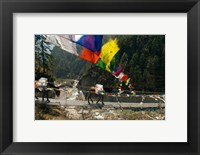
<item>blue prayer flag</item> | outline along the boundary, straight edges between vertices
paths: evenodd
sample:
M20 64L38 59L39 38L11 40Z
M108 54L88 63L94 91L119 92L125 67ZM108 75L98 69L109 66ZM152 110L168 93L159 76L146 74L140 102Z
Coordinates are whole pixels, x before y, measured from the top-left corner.
M99 52L101 49L102 45L102 41L103 35L84 35L77 41L75 41L76 43L94 52Z

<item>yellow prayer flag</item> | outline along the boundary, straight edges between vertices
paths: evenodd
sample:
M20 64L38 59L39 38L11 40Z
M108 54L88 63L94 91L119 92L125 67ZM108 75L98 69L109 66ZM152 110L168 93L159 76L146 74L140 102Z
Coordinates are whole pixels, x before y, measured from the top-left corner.
M109 72L111 72L110 68L110 64L107 64L105 69Z
M100 55L101 59L106 65L106 70L108 70L109 72L110 68L109 70L110 63L114 56L119 50L121 48L119 48L117 43L117 39L115 37L115 40L110 39L112 40L110 40L102 46L102 50Z
M130 80L130 79L129 77L126 81L126 85L128 85L128 84Z

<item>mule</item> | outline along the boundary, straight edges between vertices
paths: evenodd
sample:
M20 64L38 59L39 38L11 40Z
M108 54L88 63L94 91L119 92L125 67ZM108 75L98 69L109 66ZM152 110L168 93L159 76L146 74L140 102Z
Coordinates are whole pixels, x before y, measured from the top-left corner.
M50 103L48 102L50 102L49 97L49 93L51 90L49 89L53 89L54 90L57 97L61 96L60 95L60 91L58 86L57 88L54 84L55 83L48 82L46 87L42 88L36 83L38 82L35 82L35 92L41 92L42 94L42 101L43 103L46 95L46 102ZM38 99L39 99L36 95L35 93L35 98Z
M103 95L101 94L96 94L95 91L95 87L90 87L89 89L88 100L88 104L92 104L93 103L93 99L98 98L97 102L95 103L98 104L100 100L103 106L104 104L103 99Z

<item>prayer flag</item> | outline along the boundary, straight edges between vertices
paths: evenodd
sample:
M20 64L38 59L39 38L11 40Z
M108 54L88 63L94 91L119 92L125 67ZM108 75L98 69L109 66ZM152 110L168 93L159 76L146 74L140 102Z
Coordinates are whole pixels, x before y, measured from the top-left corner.
M109 68L111 61L115 55L119 50L119 48L117 44L117 39L113 40L110 40L102 46L102 50L100 56L101 59L107 67L105 68L109 69L110 67Z
M77 55L78 55L76 47L76 44L73 42L71 42L75 39L75 35L67 35L63 34L59 34L57 35L46 35L46 42L48 42L54 44L54 45L59 47L64 50L72 54Z
M102 41L103 35L84 35L77 41L75 41L76 43L84 47L85 47L90 50L94 52L99 52L101 49L102 45Z
M101 67L99 68L105 69L106 67L106 63L105 65L101 59L99 59L99 60L96 64L96 66Z
M88 61L92 63L96 64L99 59L100 52L96 53L98 52L92 52L92 51L88 49L83 47L82 50L81 55L80 53L79 57Z

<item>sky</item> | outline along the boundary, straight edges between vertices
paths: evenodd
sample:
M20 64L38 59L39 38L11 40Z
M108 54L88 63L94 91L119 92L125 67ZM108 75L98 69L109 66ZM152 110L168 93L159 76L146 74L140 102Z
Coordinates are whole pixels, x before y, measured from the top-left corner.
M75 35L75 41L79 40L82 35Z

